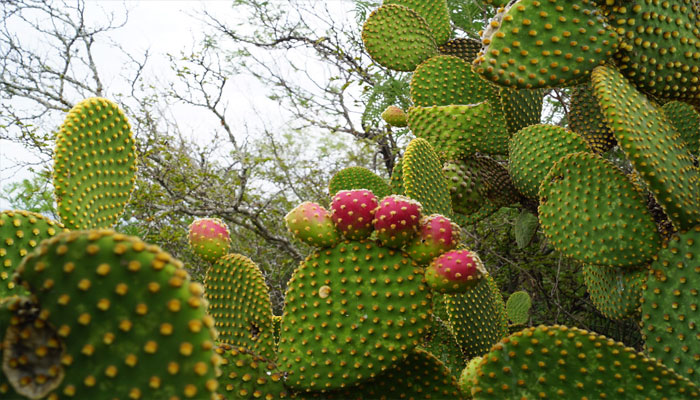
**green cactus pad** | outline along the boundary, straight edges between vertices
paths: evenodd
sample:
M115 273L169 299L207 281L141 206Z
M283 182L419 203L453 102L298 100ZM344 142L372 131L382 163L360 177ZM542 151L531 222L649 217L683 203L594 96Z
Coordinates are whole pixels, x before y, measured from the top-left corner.
M388 4L373 11L363 26L362 39L368 52L374 61L387 68L400 71L413 71L419 64L437 53L437 45L431 29L426 20L417 13L409 8L399 5Z
M537 0L519 0L494 18L481 39L485 47L474 62L476 72L502 86L525 88L539 88L571 85L582 79L595 67L603 63L617 48L618 40L616 32L606 26L603 18L592 1L586 0L575 2L560 0L541 1Z
M699 104L700 100L700 7L696 0L645 1L637 0L626 5L616 5L605 8L609 11L607 18L613 28L619 32L622 39L619 52L615 56L615 62L623 74L641 91L658 98L682 100Z
M486 188L480 179L482 179L478 171L472 170L471 166L462 160L455 160L444 164L443 169L448 185L448 189L451 197L453 210L458 213L469 215L478 211L484 204L486 193Z
M469 358L483 355L496 343L502 339L507 333L506 313L501 294L491 276L487 274L476 286L463 294L447 295L446 298L449 321L455 336L465 356Z
M461 391L467 398L471 398L471 390L473 386L473 382L477 376L478 372L478 368L483 359L482 357L475 357L470 359L468 363L461 373L460 378L458 383Z
M591 300L596 308L606 317L613 320L619 320L636 316L638 314L642 292L642 286L646 280L648 273L648 268L635 268L629 269L611 268L606 266L584 265L583 270L583 279Z
M384 179L383 179L368 169L363 167L349 167L340 171L333 176L329 183L329 194L331 198L340 191L343 190L366 189L372 191L375 196L380 199L391 194L391 189Z
M588 82L572 88L571 95L569 117L569 128L583 137L594 152L602 154L615 146L617 142L611 130L609 129L604 115L596 97L595 97L591 83Z
M434 355L448 368L455 379L459 379L459 375L464 368L466 363L465 358L455 337L448 323L440 319L433 315L431 327L429 331L424 337L420 347Z
M60 387L49 395L57 398L101 399L110 398L211 398L217 388L215 373L218 359L213 352L215 331L213 318L207 315L202 285L191 281L182 264L156 246L149 245L136 238L104 230L63 233L41 243L38 249L25 258L18 271L19 280L35 295L41 306L40 315L45 314L49 323L55 327L65 346L62 362L65 369L65 377Z
M3 355L4 351L3 339L7 330L11 323L13 311L20 304L19 302L20 298L16 296L10 296L8 297L0 297L0 356ZM0 369L0 398L6 399L23 398L22 396L15 391L12 385L5 375L5 374L1 366ZM2 361L2 357L0 357L0 364Z
M700 222L700 176L689 152L684 146L680 136L665 119L661 111L633 87L629 83L617 70L607 67L599 67L594 70L592 78L596 97L619 144L636 170L647 183L649 188L675 226L681 230L689 229Z
M698 289L700 285L700 270L698 262L700 258L700 225L687 232L675 237L665 245L652 265L653 272L643 287L641 311L642 317L641 325L646 349L651 357L655 357L679 373L684 375L697 384L700 380L700 372L698 368L698 359L700 359L700 327L698 323L700 312L698 308Z
M283 316L273 315L272 320L273 328L273 332L275 343L275 349L277 349L277 346L279 342L282 317Z
M464 160L469 167L477 172L480 176L484 186L484 196L490 203L500 207L507 206L519 202L521 198L519 193L513 184L511 177L508 171L503 165L493 158L483 155L476 154L473 156Z
M412 132L418 137L427 140L439 153L444 159L452 159L469 156L477 152L489 154L507 154L508 141L509 137L504 116L499 110L495 109L489 101L485 101L478 104L424 107L413 107L409 109L409 126Z
M537 216L525 210L522 210L517 219L514 226L514 235L518 248L523 249L527 247L535 236L539 225L539 220Z
M523 89L501 88L499 95L502 111L505 117L506 124L509 134L512 135L526 127L540 123L542 109L544 98L544 91L541 89Z
M215 326L219 334L218 341L222 343L237 346L242 346L263 357L270 359L275 359L275 344L273 328L271 303L268 289L261 271L255 263L247 257L237 254L230 254L221 258L207 270L205 281L205 291L208 302L208 312L216 321Z
M446 0L384 0L383 5L395 4L409 8L425 19L429 26L436 44L443 45L449 40L452 35L452 30L450 17Z
M660 239L653 220L646 206L646 201L624 174L615 165L599 156L591 153L581 152L566 155L554 165L542 183L539 193L540 202L539 217L543 232L557 250L568 256L584 263L619 267L640 265L650 261L660 247Z
M448 189L446 178L442 170L442 164L432 147L427 141L418 138L411 141L406 149L403 160L403 175L405 195L421 203L422 215L440 214L449 218L452 214L451 198Z
M478 40L467 38L457 38L451 40L444 44L438 47L439 54L448 55L459 57L471 64L477 56L482 46L480 41Z
M399 158L396 163L393 169L390 181L391 194L405 195L404 185L403 180L403 158Z
M662 109L667 121L673 126L680 135L685 144L687 149L694 154L700 145L700 114L689 104L677 101L671 101L663 105Z
M513 324L519 325L527 323L529 319L529 311L532 305L530 295L524 291L517 291L510 295L506 303L506 310L508 318Z
M316 392L304 393L298 396L302 399L347 400L363 400L426 399L447 399L462 400L455 377L451 376L448 368L437 358L429 352L416 347L405 359L372 380L360 383L356 387L323 393Z
M289 373L286 383L289 387L300 390L327 390L351 386L358 382L375 377L402 359L420 342L422 334L430 327L430 294L423 281L422 270L415 265L406 254L390 249L383 248L371 241L347 241L332 248L317 251L299 266L288 283L278 352L280 367Z
M230 398L241 399L264 399L269 400L291 398L295 397L284 387L284 374L278 370L276 365L267 359L258 355L243 347L221 344L214 349L221 359L219 379L219 400L225 400Z
M555 325L531 328L515 333L493 347L481 363L471 391L474 399L611 399L685 399L696 398L700 395L697 388L692 383L655 360L647 358L633 349L598 334L576 328L569 328Z
M522 130L515 134L509 142L509 152L510 156L508 168L514 185L523 195L531 199L537 199L540 185L553 166L561 157L576 152L591 151L583 138L571 131L558 126L548 125L533 125Z
M63 224L69 229L107 228L114 225L122 213L134 188L136 168L136 149L129 122L116 104L104 98L89 98L78 103L69 112L56 137L56 147L54 153L54 172L53 181L58 213Z
M65 230L62 225L39 214L26 211L1 211L0 216L0 298L14 294L20 295L25 293L24 289L16 285L12 279L14 272L20 264L23 258L37 247L40 242L51 237Z
M471 65L459 57L443 55L438 55L426 60L417 67L410 82L410 92L413 103L417 106L425 107L474 104L487 100L497 94L497 89L471 70Z

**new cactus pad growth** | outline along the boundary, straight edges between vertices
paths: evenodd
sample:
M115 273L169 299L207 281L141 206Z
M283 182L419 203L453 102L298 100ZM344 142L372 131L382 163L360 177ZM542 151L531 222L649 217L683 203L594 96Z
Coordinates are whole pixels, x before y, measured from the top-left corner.
M271 359L275 359L275 343L272 318L272 309L268 289L261 271L255 263L247 257L237 254L229 254L217 260L207 271L205 279L205 289L208 302L208 312L215 320L215 326L218 332L218 341L221 343L245 347L260 356Z
M285 217L285 223L290 232L299 240L309 245L319 247L330 247L337 243L341 238L340 234L333 223L330 212L318 204L310 202L304 202L288 213Z
M207 316L202 286L190 280L181 263L159 249L134 238L108 231L66 232L44 242L24 260L18 271L20 282L34 294L41 307L39 312L56 330L65 347L62 364L66 374L60 385L49 396L56 398L101 399L106 398L212 398L217 388L215 371L219 359L213 354L215 332L213 318Z
M421 218L419 230L418 234L406 248L406 252L419 264L427 264L434 258L454 248L459 242L460 238L459 234L460 228L444 216L437 214L433 214L429 216Z
M432 290L442 293L464 293L478 284L486 273L483 263L476 253L468 250L452 250L433 260L430 265L426 268L425 275L425 279Z
M381 241L383 245L394 248L399 248L410 241L418 231L421 215L421 205L416 201L404 196L390 195L381 200L375 212L375 218L373 222L374 228L377 233L377 238Z
M0 298L13 294L22 294L25 290L16 285L12 278L15 271L19 266L23 258L34 250L42 240L52 237L64 230L62 225L39 214L26 211L1 211L0 216Z
M518 291L511 294L506 302L506 310L509 320L515 325L521 325L527 323L529 316L529 312L532 305L530 295L524 291Z
M346 190L340 191L333 197L331 205L331 217L338 230L340 230L344 237L351 240L358 240L366 238L373 232L373 222L378 203L376 196L370 190L358 189L356 190Z
M117 105L107 99L99 98L89 98L78 103L69 112L57 135L54 156L54 171L53 182L57 205L57 210L62 223L69 229L109 228L115 224L123 211L134 187L136 168L136 149L129 122Z
M193 221L189 227L189 233L188 237L190 245L196 254L203 259L209 262L214 262L228 253L231 243L230 234L227 226L221 219L215 218L204 218Z

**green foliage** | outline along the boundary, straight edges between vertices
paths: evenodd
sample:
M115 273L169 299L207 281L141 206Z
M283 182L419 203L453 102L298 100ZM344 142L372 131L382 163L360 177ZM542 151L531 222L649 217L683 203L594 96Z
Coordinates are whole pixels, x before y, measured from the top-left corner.
M528 293L523 291L519 291L511 294L506 303L506 310L509 320L516 325L521 325L527 323L529 316L529 312L531 305L531 299Z

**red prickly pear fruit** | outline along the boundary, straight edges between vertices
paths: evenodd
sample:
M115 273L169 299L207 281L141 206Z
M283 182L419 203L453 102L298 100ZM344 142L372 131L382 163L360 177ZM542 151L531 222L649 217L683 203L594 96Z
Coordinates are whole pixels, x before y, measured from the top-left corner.
M220 219L216 218L195 219L189 227L189 242L194 251L198 256L207 261L213 262L226 255L229 251L231 242L230 235L227 225Z
M406 252L419 264L427 264L434 258L452 249L458 244L460 229L457 225L453 223L447 218L439 214L433 214L429 216L421 218L420 223L419 233L407 247Z
M401 108L392 105L387 107L381 114L382 119L388 124L395 127L406 127L408 124L407 119L407 115Z
M308 202L304 202L288 213L285 217L285 222L290 232L299 240L307 244L317 247L329 247L337 244L340 240L340 235L332 221L330 213L324 208L316 203Z
M336 226L348 240L360 240L369 237L374 229L372 224L374 217L375 211L378 206L378 201L375 195L371 191L364 189L356 190L343 190L338 192L333 198L331 206L331 217Z
M485 276L486 271L482 262L476 253L468 250L452 250L433 260L431 264L426 268L425 275L426 281L432 290L442 293L463 293L475 286Z
M396 195L390 195L381 200L375 214L375 218L373 221L374 227L377 232L377 238L381 241L383 245L393 248L399 248L410 241L415 235L419 226L421 215L421 206L419 202L404 196Z

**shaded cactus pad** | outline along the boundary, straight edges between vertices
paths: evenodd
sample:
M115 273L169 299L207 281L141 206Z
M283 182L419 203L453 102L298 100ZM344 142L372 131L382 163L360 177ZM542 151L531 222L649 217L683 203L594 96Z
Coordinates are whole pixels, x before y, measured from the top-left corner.
M332 197L342 190L366 189L373 192L375 196L379 199L391 194L391 189L384 179L380 177L368 169L363 167L349 167L341 170L332 177L329 183L329 196Z
M452 30L450 17L448 9L448 5L446 0L384 0L383 5L394 4L404 6L414 11L426 21L430 28L434 39L437 45L443 45L449 40L452 34Z
M346 241L332 248L319 250L307 258L294 273L288 284L278 353L280 366L289 374L286 383L290 387L303 390L323 390L347 387L361 381L373 378L403 358L420 342L421 335L430 327L430 294L423 282L422 270L401 252L383 248L370 241Z
M616 320L632 317L638 314L642 293L642 286L647 279L648 267L625 269L613 268L606 266L584 265L583 270L584 282L594 305L599 311L609 319Z
M215 352L221 357L220 373L218 378L219 384L219 393L218 400L225 400L230 398L239 399L262 399L269 400L291 398L295 397L284 387L284 374L278 370L275 364L267 359L256 354L243 347L231 346L227 344L221 344L215 348Z
M57 135L54 156L54 173L53 182L57 205L57 210L63 224L69 229L107 228L114 225L123 211L134 187L136 168L136 149L129 122L123 113L115 103L103 98L89 98L78 103L69 112Z
M493 347L480 366L472 389L473 399L534 399L538 398L565 399L603 398L612 399L681 399L698 398L698 389L692 383L656 361L601 335L576 328L556 326L531 328L515 333Z
M449 217L452 215L451 200L445 175L442 170L442 164L433 148L427 141L420 139L414 139L409 144L402 160L403 168L403 184L405 195L421 203L423 215L438 214Z
M272 319L272 310L268 289L263 276L257 265L247 257L237 254L230 254L221 258L207 270L205 282L206 296L208 303L208 312L215 319L219 342L235 346L242 346L265 358L274 359L275 355L275 344Z
M65 371L64 381L52 394L59 398L70 397L86 399L119 398L209 398L217 388L215 370L218 360L214 353L214 319L206 315L202 285L191 281L182 264L155 246L149 245L136 238L104 230L63 233L41 243L40 247L26 258L20 267L19 277L36 297L49 323L55 327L65 346L65 354L62 360Z

